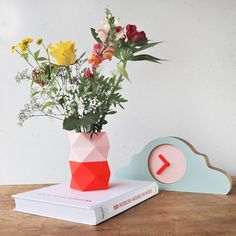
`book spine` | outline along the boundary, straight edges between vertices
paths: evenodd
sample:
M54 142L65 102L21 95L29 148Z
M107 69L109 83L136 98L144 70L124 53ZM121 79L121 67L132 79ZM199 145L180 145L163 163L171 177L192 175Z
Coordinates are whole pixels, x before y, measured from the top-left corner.
M95 209L96 220L96 224L98 224L122 212L140 203L157 194L158 192L158 186L155 182L151 184L142 188L129 193L112 200L109 201L103 204Z

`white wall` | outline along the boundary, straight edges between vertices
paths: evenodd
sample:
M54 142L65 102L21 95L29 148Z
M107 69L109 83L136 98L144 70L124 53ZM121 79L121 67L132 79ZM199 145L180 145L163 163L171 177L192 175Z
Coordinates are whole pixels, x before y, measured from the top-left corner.
M27 65L16 56L11 54L10 47L24 37L43 38L49 43L69 39L77 42L78 51L90 50L94 42L89 30L90 26L99 27L99 22L103 18L104 8L109 7L115 15L120 16L123 23L134 23L146 31L150 39L166 41L162 45L150 50L151 54L170 60L160 65L145 62L129 64L128 69L132 83L125 83L123 92L129 102L126 106L126 110L119 111L118 115L111 117L105 130L109 133L111 145L110 162L113 171L117 170L120 166L127 163L133 154L140 151L146 143L157 137L172 135L188 139L199 151L208 154L213 165L223 168L232 175L236 175L236 147L235 143L236 123L236 13L236 1L224 0L213 1L208 0L148 1L99 1L53 0L49 1L23 0L0 0L0 179L0 184L60 182L69 178L68 158L69 154L69 144L66 131L62 131L60 122L43 119L33 119L27 122L23 128L18 128L16 116L21 107L28 101L29 89L27 85L17 85L14 80L15 74Z

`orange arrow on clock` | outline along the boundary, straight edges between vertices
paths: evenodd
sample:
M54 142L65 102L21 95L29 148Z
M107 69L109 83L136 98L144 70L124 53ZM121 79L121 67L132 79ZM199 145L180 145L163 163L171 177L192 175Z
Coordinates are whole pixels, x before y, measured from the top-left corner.
M162 154L160 154L159 157L163 162L164 163L162 167L155 173L158 175L160 175L170 164Z

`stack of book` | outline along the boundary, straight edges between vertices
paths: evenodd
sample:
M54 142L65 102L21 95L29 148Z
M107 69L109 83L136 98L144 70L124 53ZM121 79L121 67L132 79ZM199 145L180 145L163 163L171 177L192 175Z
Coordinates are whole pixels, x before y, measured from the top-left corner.
M110 181L109 189L105 190L81 192L70 188L68 184L59 184L18 194L12 196L15 200L15 210L17 211L34 214L42 216L65 220L92 225L96 225L124 211L157 194L158 192L158 185L154 182L127 180L123 180L119 181Z

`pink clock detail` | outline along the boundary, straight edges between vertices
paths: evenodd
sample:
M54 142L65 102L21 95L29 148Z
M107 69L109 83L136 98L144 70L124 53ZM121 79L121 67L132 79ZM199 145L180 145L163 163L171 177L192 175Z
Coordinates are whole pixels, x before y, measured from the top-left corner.
M154 178L158 181L162 183L174 183L178 181L184 176L186 169L186 159L182 151L179 150L179 149L172 145L166 144L158 146L151 152L151 153L148 160L148 164L150 172Z

